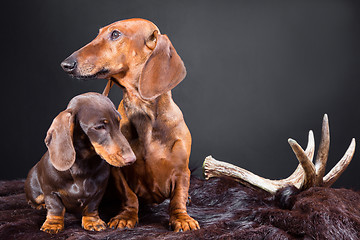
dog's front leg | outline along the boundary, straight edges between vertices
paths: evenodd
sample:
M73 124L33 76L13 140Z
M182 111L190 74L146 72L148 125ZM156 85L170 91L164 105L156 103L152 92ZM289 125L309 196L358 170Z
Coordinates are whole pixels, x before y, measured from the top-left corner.
M190 172L188 168L187 170L176 176L175 187L171 196L170 203L170 219L169 224L175 232L193 230L200 229L199 223L194 219L190 217L187 213L186 207L186 203L188 198L188 192L190 181Z
M49 194L45 194L45 203L47 211L47 214L46 219L42 226L40 230L51 234L55 234L59 232L64 229L64 220L65 208L61 201L60 197L55 193L53 192Z
M87 230L92 231L101 231L106 229L106 224L99 216L98 211L98 207L103 195L103 193L99 193L95 198L91 200L91 201L84 209L82 215L82 227Z
M118 228L122 229L123 228L134 228L138 220L138 207L139 209L138 199L135 193L131 190L126 181L120 168L112 168L112 174L114 179L115 185L121 197L123 198L122 209L120 213L109 221L108 226L113 229Z

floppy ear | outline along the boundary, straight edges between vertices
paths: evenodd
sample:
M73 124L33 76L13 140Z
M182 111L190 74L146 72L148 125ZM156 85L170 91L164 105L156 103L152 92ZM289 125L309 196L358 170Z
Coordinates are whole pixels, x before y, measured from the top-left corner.
M45 139L45 143L49 151L50 159L51 162L56 169L60 171L65 171L69 169L73 165L75 161L75 151L72 138L73 138L74 118L70 110L65 110L58 115L53 121L48 131Z
M160 95L172 89L180 83L184 78L186 74L186 70L183 62L171 43L167 36L159 34L155 31L152 36L154 37L148 39L146 45L151 49L155 42L156 46L151 55L143 67L139 82L139 92L141 97L146 100L150 100L154 99Z

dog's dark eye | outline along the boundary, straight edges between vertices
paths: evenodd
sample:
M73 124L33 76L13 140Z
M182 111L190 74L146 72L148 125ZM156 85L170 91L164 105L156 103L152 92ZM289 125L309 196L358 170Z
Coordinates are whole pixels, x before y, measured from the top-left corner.
M112 39L110 40L115 40L119 38L122 34L120 31L116 30L114 30L111 34L110 38Z
M102 120L101 123L97 124L99 125L94 126L94 129L97 130L106 129L106 125L110 122L107 120Z
M105 129L105 125L103 124L95 126L94 125L94 129L97 130Z

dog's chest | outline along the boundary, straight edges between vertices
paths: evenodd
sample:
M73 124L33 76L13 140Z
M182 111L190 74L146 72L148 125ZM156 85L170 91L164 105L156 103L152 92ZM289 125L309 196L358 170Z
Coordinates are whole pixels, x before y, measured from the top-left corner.
M133 165L129 166L132 170L128 172L129 174L127 178L132 188L141 198L145 199L149 202L161 202L165 199L168 198L171 190L172 180L172 176L176 170L171 152L160 142L156 141L151 143L151 145L146 147L144 145L140 144L135 145L133 150L137 153L137 160Z
M89 179L78 180L74 181L66 186L64 190L59 192L60 193L60 197L64 205L68 211L78 211L82 209L98 194L99 188L98 184L97 184L96 180L87 178Z
M74 181L73 183L68 186L68 190L69 194L70 195L75 198L87 198L92 196L95 195L98 189L96 180L91 178L86 178L88 179L83 179Z
M85 171L79 166L74 165L70 170L72 181L69 181L67 185L62 187L64 188L60 191L59 191L62 201L67 209L71 210L75 210L81 209L87 205L95 197L104 190L110 173L110 171L106 169L101 168L97 170L103 169L100 171Z

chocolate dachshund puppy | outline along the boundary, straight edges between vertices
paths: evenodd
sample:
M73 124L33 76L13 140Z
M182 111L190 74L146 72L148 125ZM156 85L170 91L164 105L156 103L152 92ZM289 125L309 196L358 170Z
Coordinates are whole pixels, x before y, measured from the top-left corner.
M106 188L110 172L110 165L117 167L128 165L134 163L136 158L128 142L120 131L120 121L121 117L110 100L101 94L93 93L86 93L73 98L68 105L67 109L60 113L54 120L47 133L45 141L48 150L41 159L30 171L25 183L26 196L29 204L38 209L46 206L47 212L47 217L40 230L50 233L57 233L64 228L64 218L65 210L75 212L82 212L82 227L87 230L100 231L106 229L106 224L99 218L98 207Z

